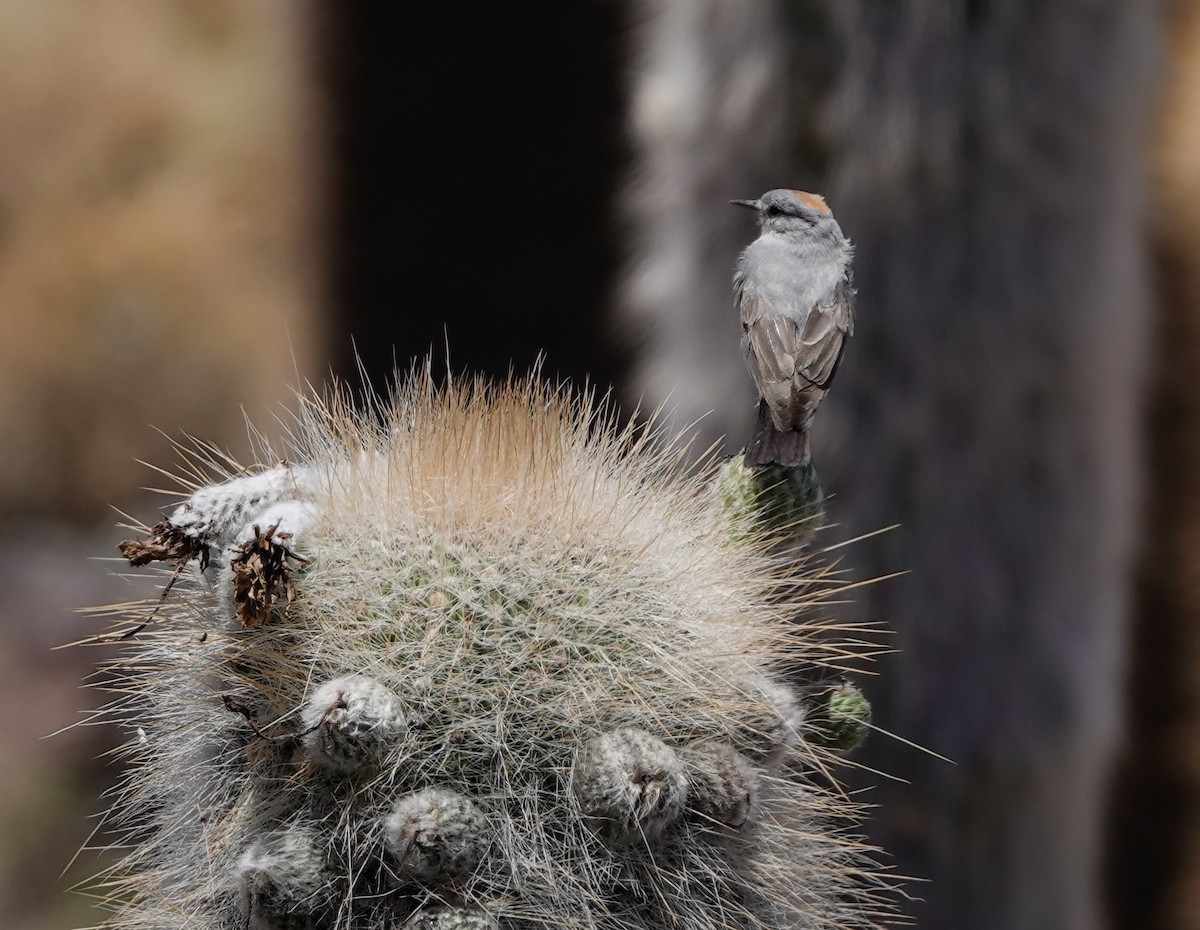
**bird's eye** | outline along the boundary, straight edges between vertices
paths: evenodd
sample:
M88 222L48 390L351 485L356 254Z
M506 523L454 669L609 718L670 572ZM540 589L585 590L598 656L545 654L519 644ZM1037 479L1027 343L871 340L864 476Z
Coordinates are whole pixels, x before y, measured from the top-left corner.
M765 212L767 216L777 216L782 215L783 211L780 207L774 205L770 205L766 208Z

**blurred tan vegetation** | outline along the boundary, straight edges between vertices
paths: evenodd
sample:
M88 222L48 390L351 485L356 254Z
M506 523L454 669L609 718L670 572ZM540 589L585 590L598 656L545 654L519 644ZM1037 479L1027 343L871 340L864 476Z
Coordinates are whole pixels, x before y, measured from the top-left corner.
M135 456L163 463L171 458L147 424L232 443L230 410L243 403L259 423L313 362L313 225L316 155L303 53L305 4L200 0L165 4L133 0L93 0L87 3L0 2L0 306L5 328L0 344L0 435L12 437L0 459L0 514L54 512L72 519L94 518L129 486Z
M96 622L70 613L73 608L145 595L87 557L115 555L115 504L150 517L161 500L145 500L138 486L168 484L135 459L171 466L170 443L151 426L178 438L183 431L237 450L248 442L238 407L268 430L294 384L319 370L317 311L320 264L316 261L321 155L308 49L307 4L261 0L89 0L85 3L0 0L0 489L0 741L0 926L8 930L57 930L96 922L86 899L63 891L96 868L95 854L85 853L61 881L58 876L88 835L102 788L119 774L102 755L125 735L86 727L42 739L73 722L102 695L76 689L99 657L92 648L51 652L53 646L100 631Z

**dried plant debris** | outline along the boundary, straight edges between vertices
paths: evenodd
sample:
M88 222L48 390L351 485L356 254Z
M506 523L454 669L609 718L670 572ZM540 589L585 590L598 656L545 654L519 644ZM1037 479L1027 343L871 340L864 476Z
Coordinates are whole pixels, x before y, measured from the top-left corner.
M210 555L210 546L202 539L188 533L185 529L175 526L169 521L162 521L151 527L145 539L126 539L117 545L122 555L134 567L140 567L153 562L174 562L183 564L197 558L202 571L208 566Z
M263 622L269 617L273 604L282 592L289 604L295 600L296 593L289 561L305 565L308 560L292 551L281 540L290 539L290 534L277 533L279 524L272 525L264 533L256 523L253 527L254 538L238 547L230 563L234 578L234 598L237 616L244 626L249 626Z

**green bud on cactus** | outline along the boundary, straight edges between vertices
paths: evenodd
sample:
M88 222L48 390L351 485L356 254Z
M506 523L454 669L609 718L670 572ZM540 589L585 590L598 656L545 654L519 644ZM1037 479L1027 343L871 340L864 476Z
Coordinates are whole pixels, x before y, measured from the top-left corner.
M854 749L864 741L868 733L871 716L871 706L862 691L852 684L844 682L834 687L821 690L807 697L804 703L808 711L804 736L809 744L822 746L844 752Z
M761 466L746 466L743 455L735 455L722 464L715 483L714 492L733 536L740 538L782 539L787 540L802 536L814 529L823 510L824 495L815 467L811 462L800 466L784 466L776 464Z
M719 468L714 485L714 494L720 513L727 521L730 535L738 539L752 538L761 533L761 521L758 502L759 490L753 469L745 464L744 457L739 454L724 461Z
M787 466L772 464L754 468L754 478L758 493L757 499L760 517L765 530L788 537L798 536L813 529L824 508L824 493L814 464L810 462L803 465Z

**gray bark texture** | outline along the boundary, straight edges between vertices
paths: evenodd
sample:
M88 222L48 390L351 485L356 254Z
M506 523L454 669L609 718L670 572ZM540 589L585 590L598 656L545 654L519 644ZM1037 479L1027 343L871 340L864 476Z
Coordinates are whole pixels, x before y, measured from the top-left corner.
M1176 0L1165 5L1167 62L1155 149L1155 187L1150 225L1158 317L1147 419L1147 460L1146 524L1138 575L1136 612L1131 647L1129 732L1122 751L1112 810L1106 881L1112 905L1112 926L1121 930L1172 930L1195 927L1200 916L1200 766L1196 765L1200 710L1200 497L1195 490L1200 467L1200 270L1200 110L1200 1Z
M903 569L908 575L868 588L852 610L888 624L897 653L881 661L872 696L879 725L955 759L950 766L875 733L858 759L910 781L899 785L872 776L873 838L888 849L900 873L925 879L910 910L923 930L1086 930L1103 925L1099 878L1106 792L1120 732L1132 560L1137 538L1140 419L1152 317L1144 256L1143 217L1158 42L1158 4L1100 0L815 0L803 3L643 0L632 77L634 165L625 201L634 242L619 310L641 346L633 395L674 408L677 426L698 418L706 439L728 434L731 452L748 437L756 399L742 365L728 281L739 249L754 235L746 216L724 202L785 185L823 193L857 249L858 328L814 430L814 457L830 499L831 541L898 523L900 528L855 546L848 557L861 578Z

